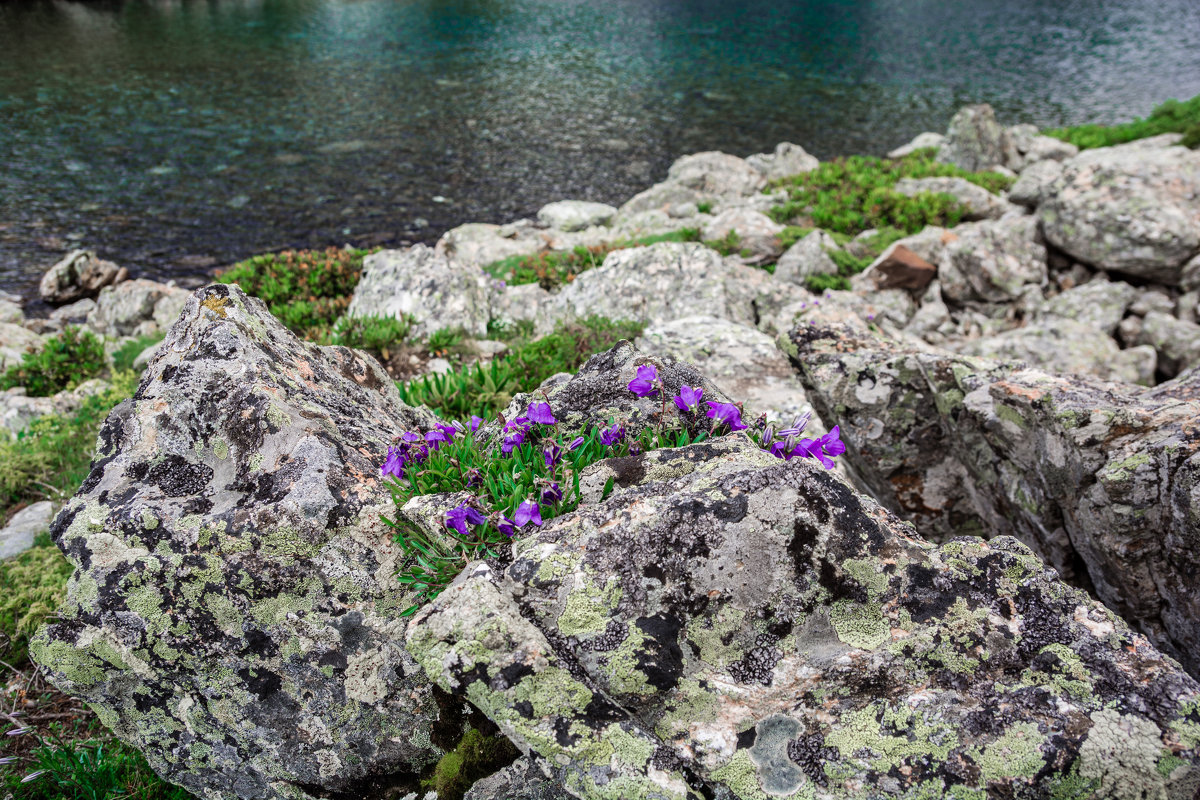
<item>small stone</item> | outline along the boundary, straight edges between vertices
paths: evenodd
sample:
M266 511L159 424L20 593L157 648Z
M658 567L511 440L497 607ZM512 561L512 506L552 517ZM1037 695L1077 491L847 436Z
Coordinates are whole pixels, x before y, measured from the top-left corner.
M16 513L4 528L0 530L0 560L10 559L32 547L37 536L48 531L55 511L54 503L48 501L42 501L33 504Z
M902 158L918 150L934 148L940 148L946 141L945 135L934 132L924 132L917 135L907 144L892 150L887 153L888 158L897 159Z
M49 269L41 279L39 293L44 301L53 305L60 305L86 297L95 297L103 287L111 285L122 279L122 268L112 262L99 259L93 251L75 250Z
M925 289L937 275L937 267L927 261L902 244L898 243L888 249L871 267L871 273L878 289L900 288L919 291Z

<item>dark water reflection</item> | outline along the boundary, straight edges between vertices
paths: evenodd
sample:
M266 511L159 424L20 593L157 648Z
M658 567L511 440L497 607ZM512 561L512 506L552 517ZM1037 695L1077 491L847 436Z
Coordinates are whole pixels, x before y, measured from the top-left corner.
M0 3L0 289L28 291L42 269L77 241L147 275L185 275L256 252L285 246L388 242L431 237L465 220L503 221L535 212L541 204L565 196L619 202L660 177L680 153L717 148L744 155L791 139L823 158L849 152L882 152L924 129L941 130L957 105L987 99L1005 120L1051 124L1116 121L1145 113L1163 99L1200 94L1200 5L1193 0L809 0L791 3L762 0L210 0L206 2Z

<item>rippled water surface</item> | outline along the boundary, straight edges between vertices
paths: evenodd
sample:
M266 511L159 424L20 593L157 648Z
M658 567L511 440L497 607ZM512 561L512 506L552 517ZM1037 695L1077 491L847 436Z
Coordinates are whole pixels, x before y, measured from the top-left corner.
M943 130L954 109L967 102L991 101L1004 121L1045 125L1117 121L1144 114L1163 99L1200 94L1200 4L1193 0L694 0L212 0L99 4L0 2L0 289L28 293L42 270L73 245L87 245L145 275L188 277L255 252L284 247L429 239L462 220L508 221L564 196L617 203L662 177L676 155L709 148L745 155L790 139L823 158L851 152L881 153L923 130Z

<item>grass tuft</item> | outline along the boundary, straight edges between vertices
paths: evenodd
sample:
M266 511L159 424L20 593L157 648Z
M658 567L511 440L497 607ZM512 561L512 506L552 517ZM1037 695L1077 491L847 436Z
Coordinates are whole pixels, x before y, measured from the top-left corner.
M1090 124L1046 130L1045 134L1073 144L1082 149L1112 146L1167 133L1183 133L1182 145L1193 149L1200 148L1200 95L1185 101L1169 100L1154 109L1148 117L1113 126L1106 126Z
M554 251L522 256L514 256L494 262L485 268L487 272L511 285L520 285L534 283L549 291L571 282L581 273L601 265L608 253L617 250L666 242L690 242L699 241L699 231L695 229L684 229L680 231L591 247L579 246L569 251Z

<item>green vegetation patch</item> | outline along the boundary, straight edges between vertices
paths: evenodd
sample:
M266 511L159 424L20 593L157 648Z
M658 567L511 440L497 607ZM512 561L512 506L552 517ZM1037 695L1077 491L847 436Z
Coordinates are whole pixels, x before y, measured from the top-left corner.
M12 800L193 800L193 795L158 778L140 753L119 741L91 741L76 743L40 743L25 759L26 763L19 768L6 767L0 776L6 797ZM35 778L26 782L26 776L37 774Z
M70 564L50 541L48 534L44 534L35 541L34 547L9 560L0 561L0 633L3 637L4 661L17 665L27 660L28 639L44 619L55 612L65 597L67 581L73 570Z
M372 316L356 317L343 316L333 328L332 339L334 344L358 349L385 352L409 339L415 320L410 314L397 317Z
M494 262L485 268L487 272L511 285L536 283L546 290L553 290L571 282L580 273L601 265L608 253L618 250L666 242L694 242L700 240L699 230L689 228L674 232L591 247L578 246L568 251L555 251L523 256L514 256Z
M73 326L67 326L61 334L47 338L41 351L25 353L21 365L9 367L0 378L0 390L21 386L25 387L29 396L47 397L65 389L71 389L87 380L101 375L107 369L103 342L90 332Z
M325 250L289 251L255 256L232 267L219 275L218 280L224 283L238 283L245 292L263 300L272 314L294 333L315 341L327 341L335 322L348 308L351 296L360 279L363 259L371 251L330 248Z
M427 375L398 386L402 399L410 405L426 405L443 418L464 420L473 415L490 418L505 408L516 393L533 391L547 378L560 372L574 372L590 355L607 350L623 339L635 339L645 327L641 323L615 322L599 317L591 317L583 320L559 323L553 333L540 339L514 342L509 352L486 365L478 364L462 366L443 374Z
M869 229L896 228L912 235L930 225L952 227L962 220L966 209L947 194L923 193L910 197L894 191L895 183L904 178L961 177L994 193L1007 189L1012 183L1012 179L998 173L987 171L973 173L935 161L931 148L915 152L901 159L888 159L865 156L851 156L821 163L815 170L774 182L770 188L784 188L788 193L788 201L772 209L771 216L778 222L801 227L816 227L851 236Z
M1045 134L1073 144L1082 149L1112 146L1167 133L1183 133L1183 145L1193 149L1200 148L1200 95L1185 101L1169 100L1155 108L1147 118L1111 126L1106 126L1091 124L1046 130Z
M833 249L827 250L828 257L838 266L838 273L834 275L816 274L805 277L805 286L811 291L818 294L827 290L848 291L851 287L850 278L862 272L892 244L908 235L905 231L897 228L885 228L857 242L856 249L861 256L844 249Z
M159 333L147 336L139 336L124 343L112 353L113 370L120 372L134 370L134 363L138 356L148 348L160 343L165 337L165 333Z
M81 406L72 416L51 415L37 419L24 431L15 436L5 429L0 429L0 508L8 508L18 503L46 499L60 499L73 493L88 474L98 432L105 417L115 405L133 394L137 385L137 377L131 371L113 374L111 387L106 391L84 398Z
M437 764L431 777L422 782L425 790L436 789L438 800L460 800L471 786L478 780L494 773L515 761L520 754L516 747L506 738L487 736L472 727L468 729L454 750L445 754Z

